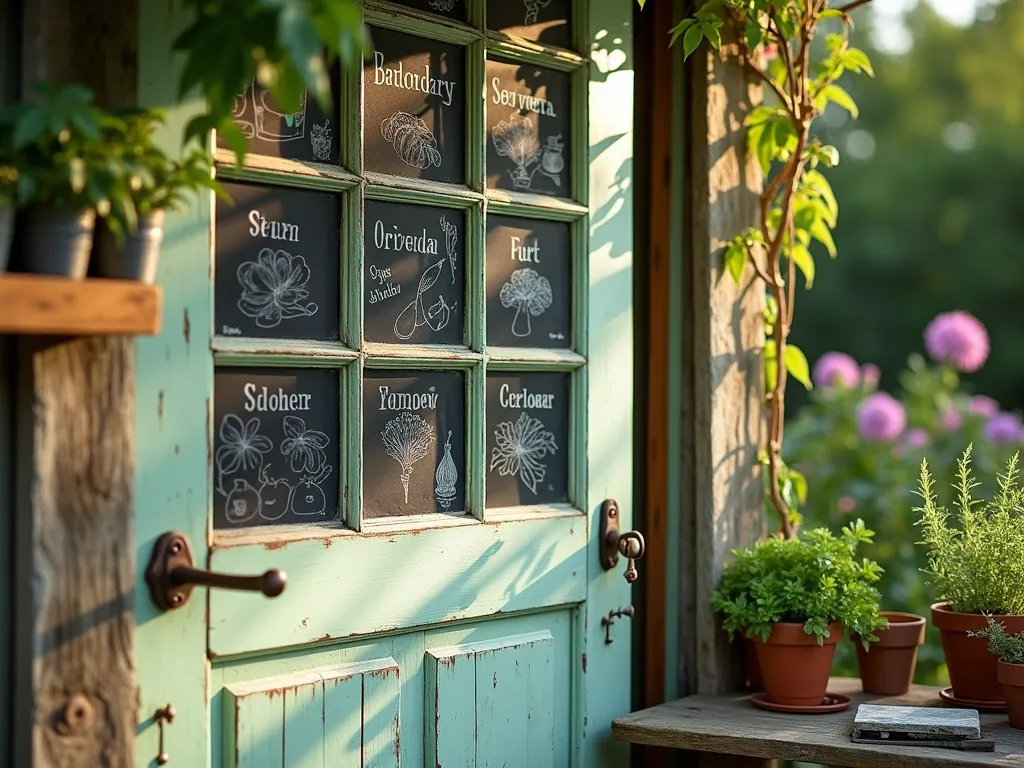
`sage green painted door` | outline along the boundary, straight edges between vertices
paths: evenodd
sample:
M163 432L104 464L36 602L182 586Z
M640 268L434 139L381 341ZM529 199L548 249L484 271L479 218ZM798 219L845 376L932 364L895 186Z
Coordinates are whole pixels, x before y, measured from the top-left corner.
M403 4L365 3L374 47L362 70L338 77L335 109L284 114L254 85L235 99L235 114L253 141L242 169L220 148L218 174L234 199L231 205L204 199L168 223L159 279L165 293L164 331L139 343L137 416L139 765L155 765L159 733L151 714L169 703L178 715L163 731L170 764L191 768L373 766L624 766L627 752L610 738L610 721L630 708L630 624L620 618L607 634L600 618L631 603L623 562L605 571L598 555L598 515L604 499L617 498L628 531L632 490L631 162L633 113L630 44L631 0L411 0ZM187 535L201 567L234 575L284 569L288 588L274 600L252 592L196 589L180 608L159 612L145 588L144 570L156 538L171 529ZM177 102L170 44L186 21L175 4L144 0L140 92L170 113L169 147L197 104Z

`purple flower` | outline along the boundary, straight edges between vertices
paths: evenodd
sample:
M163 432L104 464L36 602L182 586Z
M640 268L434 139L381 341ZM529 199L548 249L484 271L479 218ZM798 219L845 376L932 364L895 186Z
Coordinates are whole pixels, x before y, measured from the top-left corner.
M868 363L861 367L861 374L864 384L872 388L876 387L880 379L880 370L878 366L874 364Z
M1014 443L1020 441L1022 429L1024 425L1019 417L1011 413L1001 412L992 416L985 425L984 432L987 439L999 443Z
M894 441L903 431L906 424L906 412L901 403L886 392L876 392L867 397L860 407L858 413L858 430L863 437L870 441Z
M994 399L983 395L978 395L970 398L968 409L972 414L979 415L986 417L991 417L999 412L999 405Z
M908 430L905 437L906 444L913 447L925 447L929 442L929 436L926 430L920 427L916 427Z
M926 328L924 334L925 347L933 359L939 362L948 363L963 372L974 372L981 368L987 359L990 351L989 337L983 324L969 313L958 310L937 315Z
M963 425L963 414L955 407L949 406L940 414L940 427L945 432L954 432L960 429Z
M860 370L855 360L847 354L833 351L824 354L816 361L812 374L813 382L818 386L826 388L838 384L848 389L852 389L858 385L860 378Z
M856 501L851 495L845 495L840 497L837 503L839 511L845 514L851 514L856 507Z

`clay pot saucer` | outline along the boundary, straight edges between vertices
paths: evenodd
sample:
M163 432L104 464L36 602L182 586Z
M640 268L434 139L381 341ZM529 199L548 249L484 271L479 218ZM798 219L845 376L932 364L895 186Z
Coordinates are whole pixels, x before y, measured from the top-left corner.
M939 696L943 701L956 707L974 709L980 712L993 713L1004 713L1007 711L1005 701L997 700L974 700L959 698L954 696L952 687L947 687L939 690Z
M849 708L851 701L851 697L842 694L826 693L820 705L804 706L778 704L768 701L766 692L754 693L750 698L751 703L758 708L770 711L795 714L823 714L839 712Z

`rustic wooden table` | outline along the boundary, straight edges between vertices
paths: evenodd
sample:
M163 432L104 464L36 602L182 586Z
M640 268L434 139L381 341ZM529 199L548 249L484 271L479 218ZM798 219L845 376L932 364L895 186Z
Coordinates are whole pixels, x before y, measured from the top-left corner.
M612 728L615 739L625 742L717 754L801 761L846 768L955 768L961 766L1024 766L1024 730L1011 729L1005 714L981 714L982 737L995 741L995 752L965 752L935 748L858 744L850 741L854 717L860 703L920 706L945 706L938 697L938 688L915 686L906 696L882 697L861 693L859 679L832 678L828 691L850 695L853 701L847 710L836 714L797 715L769 712L753 707L746 694L719 696L692 696L637 712L614 721Z

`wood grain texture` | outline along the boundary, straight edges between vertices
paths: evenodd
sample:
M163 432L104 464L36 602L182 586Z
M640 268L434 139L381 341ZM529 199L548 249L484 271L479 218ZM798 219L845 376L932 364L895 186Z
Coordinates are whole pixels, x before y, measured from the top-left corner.
M763 495L757 454L764 434L762 331L763 288L749 267L738 287L722 267L723 248L734 235L757 222L757 195L763 181L755 159L745 151L744 117L759 102L760 92L751 85L735 57L736 43L726 40L720 53L704 48L686 64L687 136L686 187L689 197L690 234L685 270L688 291L684 369L684 492L680 581L680 692L712 694L738 690L743 686L742 659L737 647L728 642L708 601L732 549L750 544L763 532Z
M776 758L849 768L960 768L964 766L1024 766L1024 731L1011 728L1005 715L981 714L982 737L996 741L995 753L972 753L933 748L884 746L852 743L850 739L858 704L865 703L911 706L944 706L938 696L938 688L915 686L908 695L900 697L882 697L861 693L859 679L832 678L828 691L849 695L854 701L845 712L826 715L793 715L768 712L755 708L744 694L729 694L718 696L696 695L631 714L615 721L612 728L615 738L624 741L711 753L705 761L710 765L725 765L723 755L739 755L751 758Z
M0 333L30 335L153 335L160 331L162 293L158 286L145 285L135 281L96 279L77 281L42 275L0 274Z

